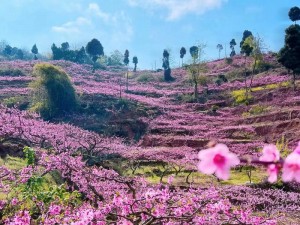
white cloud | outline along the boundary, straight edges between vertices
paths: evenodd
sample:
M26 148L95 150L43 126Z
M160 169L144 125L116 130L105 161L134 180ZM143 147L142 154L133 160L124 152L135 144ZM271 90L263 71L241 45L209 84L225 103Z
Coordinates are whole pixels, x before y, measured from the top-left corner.
M191 13L200 15L203 14L209 10L210 10L221 7L223 3L229 1L227 0L128 0L129 5L142 7L148 9L164 9L168 10L168 14L167 19L170 20L174 20L179 18L187 14Z
M87 39L95 37L105 40L108 44L112 46L121 47L122 44L131 42L134 34L134 30L132 25L132 21L124 11L119 11L111 13L102 10L98 4L94 3L88 3L83 9L78 16L79 16L76 20L67 22L61 25L57 25L52 27L52 31L59 34L64 37L69 38L81 40L82 39Z
M90 3L88 7L87 13L88 12L90 14L94 15L101 18L105 21L109 21L110 17L111 16L107 13L103 12L100 8L98 4L94 3Z
M64 24L60 26L53 26L52 29L55 32L71 34L74 33L80 33L80 29L82 26L91 25L91 21L89 19L82 17L78 17L75 21L71 21L67 22Z

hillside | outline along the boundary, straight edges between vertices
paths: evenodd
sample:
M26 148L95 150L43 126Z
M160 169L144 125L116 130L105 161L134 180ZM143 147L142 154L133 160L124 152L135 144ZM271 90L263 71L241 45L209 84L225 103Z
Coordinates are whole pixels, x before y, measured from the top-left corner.
M22 148L27 145L42 149L54 146L55 151L63 152L67 149L76 153L80 148L89 149L95 140L95 146L86 156L87 162L94 166L105 162L104 167L112 168L122 175L130 177L143 175L150 183L167 182L167 176L175 174L175 186L186 188L192 183L197 187L206 187L214 184L224 196L230 196L231 200L247 207L252 204L251 208L266 212L268 208L274 210L272 216L281 211L288 212L299 212L299 186L277 184L289 193L265 184L266 174L261 167L251 167L244 165L234 171L232 178L220 185L219 181L213 177L199 175L197 171L197 155L200 150L205 149L210 140L226 144L231 151L242 157L249 155L256 157L260 155L263 145L267 143L278 143L286 155L297 145L300 133L300 89L293 91L289 81L291 76L279 65L274 55L264 55L264 59L268 66L258 71L253 78L249 99L245 101L244 60L241 56L234 57L232 64L222 60L208 62L205 74L207 84L199 87L199 101L193 100L193 87L188 79L189 75L188 69L178 68L172 70L173 82L162 81L163 72L143 71L129 72L128 90L126 90L126 69L112 67L105 70L97 70L94 74L90 66L77 64L65 61L50 61L49 63L60 66L69 74L81 101L80 109L76 112L59 116L46 123L22 110L29 109L30 91L29 83L36 78L32 74L33 66L40 61L0 61L0 98L2 103L0 116L2 123L0 149L2 158L13 156L23 157ZM271 197L276 190L278 197L265 204L265 198L259 198L262 194ZM248 177L258 186L231 186L250 183ZM228 81L219 82L220 75L224 75ZM290 202L281 199L290 199L286 196L293 196L294 200ZM248 58L247 64L249 72L252 61ZM281 200L286 202L286 206L278 206ZM292 222L296 219L286 216L284 218ZM57 144L64 137L66 144ZM246 202L250 194L252 199L252 203ZM247 82L249 86L251 76L247 76ZM19 128L22 124L26 124L26 128ZM9 109L5 107L15 107L18 109ZM14 119L12 115L18 115Z

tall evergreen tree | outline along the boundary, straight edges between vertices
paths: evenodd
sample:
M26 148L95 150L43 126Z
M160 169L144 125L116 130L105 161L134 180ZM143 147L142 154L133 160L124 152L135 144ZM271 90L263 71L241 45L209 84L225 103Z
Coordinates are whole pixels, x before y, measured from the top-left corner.
M186 53L186 50L183 46L180 50L180 57L182 60L182 66L183 64L183 59Z
M137 56L134 56L133 58L133 62L135 66L134 65L134 70L132 71L136 72L138 61L138 60Z
M280 50L278 55L279 55L278 61L284 66L288 69L293 71L293 81L294 91L296 88L296 83L295 85L296 75L300 75L300 26L297 24L293 25L292 25L286 29L285 34L286 32L285 39L285 43L284 47Z
M34 59L37 60L38 59L37 56L38 52L38 48L37 48L36 44L34 44L31 50L31 51L34 55Z
M164 50L163 55L163 62L162 66L164 69L164 80L167 81L172 81L173 79L173 77L171 75L171 69L169 65L169 52L166 50Z
M232 57L236 55L235 48L236 43L235 39L232 39L230 42L230 48L231 50L230 57Z

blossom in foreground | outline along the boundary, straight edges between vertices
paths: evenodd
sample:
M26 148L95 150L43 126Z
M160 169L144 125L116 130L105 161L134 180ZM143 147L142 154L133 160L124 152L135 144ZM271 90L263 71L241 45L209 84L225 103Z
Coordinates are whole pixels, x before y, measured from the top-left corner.
M270 166L269 164L267 171L269 176L268 178L268 182L273 183L275 183L277 181L278 177L279 168L275 165L277 164L271 164Z
M298 182L300 182L300 153L297 153L296 151L287 156L287 157L284 162L282 174L282 180L285 182L289 182L294 180Z
M264 146L263 151L262 150L263 155L259 158L260 161L267 162L274 162L279 161L280 157L280 154L276 146L272 144Z
M200 151L198 154L200 161L198 165L198 168L202 173L207 174L211 174L215 173L216 176L221 179L226 180L230 177L229 176L230 168L236 166L240 163L240 161L236 155L230 152L229 151L228 147L224 144L217 144L213 147L205 150Z
M279 161L280 157L280 154L276 146L272 144L264 146L262 153L263 153L261 157L260 156L259 161L266 162L275 162ZM268 167L267 171L269 176L268 178L268 182L273 183L277 181L279 169L276 165L277 164L269 164Z

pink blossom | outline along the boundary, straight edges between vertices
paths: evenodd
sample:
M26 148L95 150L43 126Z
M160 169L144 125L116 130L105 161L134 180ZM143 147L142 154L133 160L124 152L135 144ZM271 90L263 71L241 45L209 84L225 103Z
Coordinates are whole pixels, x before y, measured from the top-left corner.
M289 182L293 180L295 180L298 182L300 182L300 154L294 152L287 156L287 157L285 160L283 167L283 169L282 180L285 182Z
M61 211L61 206L57 205L51 205L49 208L49 215L59 215Z
M269 164L267 171L269 176L268 178L268 182L273 183L277 181L277 180L279 169L275 164L271 164L270 166Z
M280 158L280 154L276 146L272 144L271 144L264 146L262 153L264 154L259 158L260 161L269 162L275 162L279 160Z
M294 153L296 153L300 154L300 141L299 141L297 146L295 150L294 149Z
M231 153L226 145L222 144L217 144L216 146L205 150L200 151L198 154L200 161L198 165L198 168L202 173L207 174L211 174L215 173L217 177L221 179L226 180L229 178L229 174L230 168L239 164L240 162L238 158L235 154Z
M18 203L19 202L17 198L13 198L11 201L12 206L16 206Z

